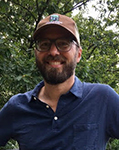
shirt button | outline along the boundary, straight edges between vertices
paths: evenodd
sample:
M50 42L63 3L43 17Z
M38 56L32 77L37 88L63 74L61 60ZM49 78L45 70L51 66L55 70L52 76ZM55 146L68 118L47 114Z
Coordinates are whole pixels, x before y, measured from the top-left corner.
M35 96L34 99L35 100L37 100Z
M56 116L55 115L54 120L58 120L58 117Z
M49 108L49 105L46 105L46 108Z

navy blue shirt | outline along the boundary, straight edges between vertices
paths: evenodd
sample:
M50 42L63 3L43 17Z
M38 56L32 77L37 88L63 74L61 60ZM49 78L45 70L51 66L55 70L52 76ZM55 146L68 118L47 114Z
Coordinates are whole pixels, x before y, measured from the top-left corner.
M55 113L50 107L50 106L40 101L37 97L39 90L44 86L44 82L39 83L32 91L27 92L23 94L19 94L12 97L5 105L0 112L0 146L4 146L9 139L12 138L16 140L19 144L20 150L104 150L109 137L119 138L119 96L110 86L101 84L82 83L76 76L75 78L75 82L73 86L70 91L60 97L57 108Z

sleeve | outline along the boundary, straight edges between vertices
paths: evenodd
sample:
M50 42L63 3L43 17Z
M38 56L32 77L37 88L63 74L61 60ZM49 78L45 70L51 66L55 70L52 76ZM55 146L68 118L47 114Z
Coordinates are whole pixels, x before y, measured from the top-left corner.
M12 139L12 131L13 117L12 109L12 105L8 104L10 103L8 101L0 111L0 146L5 146L5 145L8 141L11 137Z
M108 88L108 92L107 107L107 115L106 113L107 117L106 117L107 119L106 121L107 125L107 132L110 137L119 139L119 95L110 87Z

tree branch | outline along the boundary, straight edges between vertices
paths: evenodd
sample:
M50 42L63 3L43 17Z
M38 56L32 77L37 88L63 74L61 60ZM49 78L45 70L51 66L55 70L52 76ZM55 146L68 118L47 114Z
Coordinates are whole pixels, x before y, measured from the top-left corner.
M89 50L92 46L93 48L91 52L90 52L88 57L86 59L88 60L90 58L94 51L97 47L96 45L95 47L93 43L88 49Z
M36 21L36 22L34 30L35 31L39 22L41 19L45 10L48 6L48 5L50 1L51 0L47 0L46 3L47 7L46 6L42 7L42 10L39 9L38 0L36 0L36 6L38 14L38 19L34 21ZM33 46L34 42L33 37L31 37L30 46L29 44L29 48L30 50Z
M34 19L35 21L36 19L34 15L33 15L29 9L23 6L19 3L17 3L13 1L11 2L16 5L17 5L26 10L28 11L26 12L30 12L29 13Z
M48 4L49 4L50 0L48 0L46 1L46 6L42 7L42 10L40 10L38 5L38 0L36 0L36 7L37 7L37 11L38 11L38 19L36 20L35 31L37 27L37 25L41 19L46 8L48 7ZM47 7L46 6L47 6Z
M65 11L64 14L66 14L82 6L83 5L84 5L88 2L92 0L85 0L87 1L83 0L81 1L75 5L69 10Z

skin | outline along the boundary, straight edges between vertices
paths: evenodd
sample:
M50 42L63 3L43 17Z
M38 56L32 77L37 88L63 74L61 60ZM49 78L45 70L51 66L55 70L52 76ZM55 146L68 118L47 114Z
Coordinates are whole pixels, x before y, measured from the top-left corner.
M65 58L65 61L59 60L49 60L47 61L49 62L45 63L45 67L49 70L50 68L50 70L55 69L59 74L62 70L64 65L67 63L67 64L71 62L72 59L73 61L75 54L76 56L76 62L77 64L80 60L82 51L81 47L77 48L75 44L72 44L72 47L70 51L66 52L59 52L55 46L56 45L52 44L51 49L47 52L40 52L35 49L35 55L36 59L42 63L44 63L43 60L45 56L46 58L49 54L50 55L54 57L57 56ZM63 82L55 85L48 83L44 80L44 87L39 91L38 98L43 102L47 104L52 108L55 113L56 110L58 101L60 96L63 94L67 93L73 85L74 84L75 68L73 71L73 74L67 79ZM44 38L55 39L63 37L67 37L72 36L71 34L64 29L60 27L51 27L44 30L40 33L40 38ZM76 54L77 52L77 56Z

